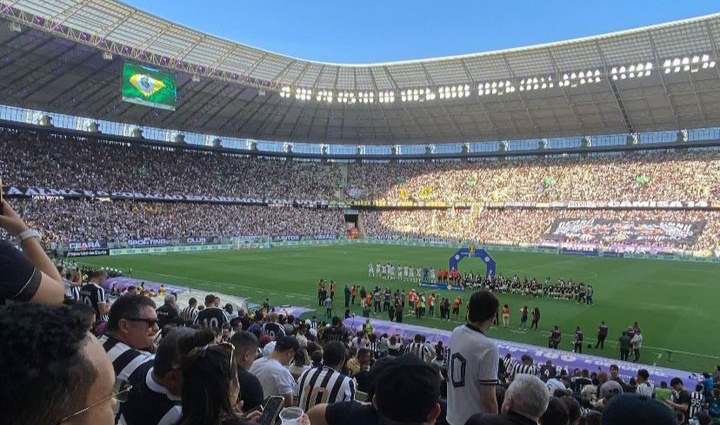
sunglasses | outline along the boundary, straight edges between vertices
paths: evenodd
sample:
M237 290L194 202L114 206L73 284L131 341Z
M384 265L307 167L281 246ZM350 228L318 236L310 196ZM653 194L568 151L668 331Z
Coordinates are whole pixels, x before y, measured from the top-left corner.
M132 388L132 385L125 381L116 381L113 392L111 395L93 403L88 406L65 417L58 422L59 425L67 421L72 418L82 414L88 411L94 407L96 407L110 400L114 400L115 402L113 406L113 413L117 415L121 403L127 402L129 394Z
M143 322L147 324L150 328L157 326L158 322L157 318L153 319L149 318L124 318L124 320L138 322Z
M190 356L196 356L199 358L204 357L208 350L212 349L215 351L220 351L215 349L217 347L228 355L229 359L229 364L232 369L234 361L234 353L235 349L234 345L228 342L222 342L216 343L208 344L202 347L198 347L190 351Z

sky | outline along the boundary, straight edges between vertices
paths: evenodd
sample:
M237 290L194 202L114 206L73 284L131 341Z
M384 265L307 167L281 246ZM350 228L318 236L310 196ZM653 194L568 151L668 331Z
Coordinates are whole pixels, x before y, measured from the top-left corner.
M304 59L340 63L367 63L406 60L481 52L577 38L720 12L720 0L608 0L604 1L532 0L461 0L362 0L358 1L324 0L122 0L132 6L192 28L245 44Z

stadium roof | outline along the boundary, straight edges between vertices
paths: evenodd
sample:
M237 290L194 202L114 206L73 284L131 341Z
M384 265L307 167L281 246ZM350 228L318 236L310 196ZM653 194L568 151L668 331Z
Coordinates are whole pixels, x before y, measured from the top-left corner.
M0 103L88 117L225 136L318 143L369 144L445 143L490 140L506 140L707 127L720 124L720 50L720 14L568 41L484 53L411 61L354 65L309 61L269 52L189 29L123 4L108 0L0 0L0 15L5 21L0 27ZM173 70L178 82L178 105L175 111L159 110L120 101L121 65L127 60Z

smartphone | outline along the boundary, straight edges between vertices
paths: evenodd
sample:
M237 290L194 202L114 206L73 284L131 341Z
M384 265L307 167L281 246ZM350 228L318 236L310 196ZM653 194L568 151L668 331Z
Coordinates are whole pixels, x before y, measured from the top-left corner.
M279 414L283 407L284 403L284 397L276 396L270 396L265 402L263 406L263 412L258 422L261 425L274 425L277 419Z

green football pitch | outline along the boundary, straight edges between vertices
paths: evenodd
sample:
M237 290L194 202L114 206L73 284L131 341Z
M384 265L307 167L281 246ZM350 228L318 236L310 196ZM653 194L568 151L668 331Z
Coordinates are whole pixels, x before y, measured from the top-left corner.
M508 275L575 279L592 284L595 290L594 305L582 305L574 302L526 297L518 295L499 295L501 304L509 303L512 313L510 328L492 328L491 336L546 347L548 330L557 323L564 334L561 348L569 350L575 326L581 326L588 342L593 342L598 324L602 319L610 326L610 334L604 350L584 348L586 353L618 358L617 341L621 331L637 320L643 330L644 344L641 362L695 371L712 370L720 363L720 307L720 265L707 263L586 257L496 251L490 253L497 261L497 274ZM268 296L274 305L287 304L317 308L316 283L319 278L335 280L338 284L335 306L337 316L343 313L342 291L346 283L407 289L414 285L407 283L369 279L368 264L384 263L443 268L455 250L450 248L433 248L380 245L337 245L318 247L297 247L173 254L102 257L83 260L87 263L122 269L133 277L245 297L251 302L261 303ZM519 331L519 310L524 305L541 308L540 331ZM460 322L427 317L418 321L409 316L405 322L450 330ZM460 266L461 271L484 272L484 264L478 259L465 259ZM440 291L445 296L456 296L459 292ZM324 317L325 311L319 308L316 316ZM385 313L372 316L387 319ZM356 305L353 310L359 315L361 309ZM465 299L471 293L460 293Z

